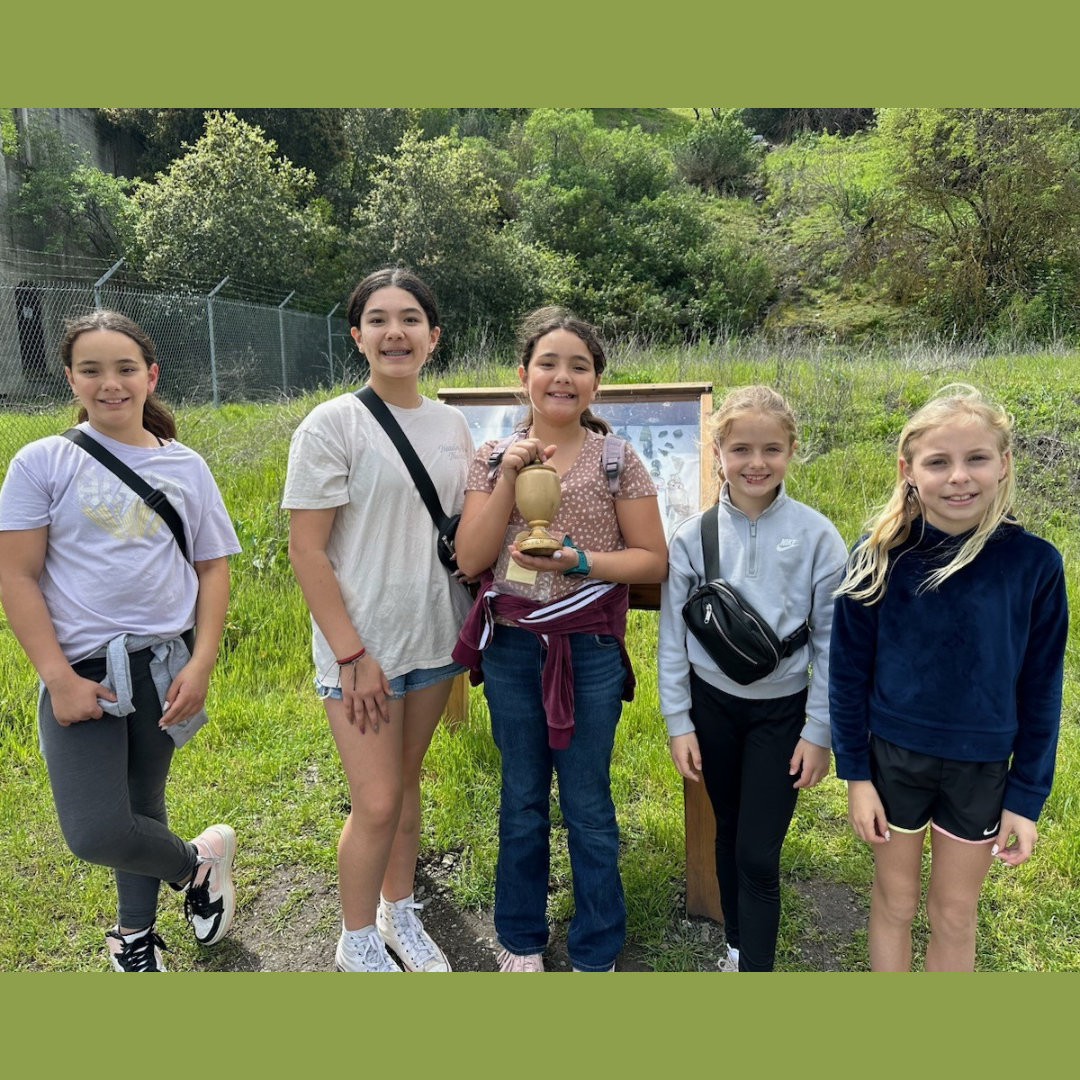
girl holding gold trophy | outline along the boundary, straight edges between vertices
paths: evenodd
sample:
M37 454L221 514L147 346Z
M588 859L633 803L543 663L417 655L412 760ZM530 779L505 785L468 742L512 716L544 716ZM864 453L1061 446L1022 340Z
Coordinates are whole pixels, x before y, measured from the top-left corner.
M530 406L510 444L484 443L472 461L457 539L458 566L467 576L481 576L480 590L453 657L471 668L473 683L483 681L502 765L495 917L501 971L541 972L549 933L546 912L550 851L549 799L553 772L558 778L559 802L567 829L575 906L568 933L568 951L575 971L611 972L625 937L625 906L617 862L618 830L610 788L610 759L623 700L633 697L634 677L624 644L629 583L658 583L666 576L667 552L654 483L629 445L622 446L622 468L613 468L606 452L610 427L590 411L607 359L595 328L561 308L534 311L521 326L518 376Z

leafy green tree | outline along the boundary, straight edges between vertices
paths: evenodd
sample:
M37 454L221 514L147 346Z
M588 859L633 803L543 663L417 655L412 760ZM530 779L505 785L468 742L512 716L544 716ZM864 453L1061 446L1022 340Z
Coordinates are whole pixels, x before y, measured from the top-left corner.
M706 191L724 195L738 194L760 166L761 152L753 140L753 134L743 122L740 109L715 110L716 115L705 117L695 123L686 137L675 149L675 160L680 174L685 181Z
M612 333L638 333L669 338L690 337L750 326L758 320L774 288L766 257L745 244L741 235L725 229L713 206L716 201L675 181L670 151L637 128L599 129L588 110L535 110L510 141L521 176L516 188L522 210L515 227L529 244L556 252L563 259L565 291L571 306Z
M90 155L69 144L55 128L35 126L24 135L31 149L30 163L19 166L21 181L8 207L8 213L16 227L33 230L43 250L54 253L85 254L114 259L131 251L138 210L127 194L125 180L100 171L92 165Z
M742 110L744 122L753 130L773 142L787 142L801 134L823 133L838 135L850 135L874 125L876 109L870 108L786 108L772 109L749 108Z
M1065 110L1039 109L882 109L878 123L896 192L876 220L872 239L881 273L904 299L917 300L942 328L972 334L995 326L1004 313L1021 311L1036 299L1050 326L1075 325L1080 317L1078 256L1080 245L1080 136Z
M354 213L371 188L373 176L381 169L380 158L392 155L407 132L418 127L420 109L383 109L365 108L343 110L343 128L346 150L321 186L333 210L335 222L347 231L351 226Z
M511 143L520 178L517 185L522 235L529 241L572 256L583 265L609 266L617 245L618 221L628 207L647 198L655 198L670 188L673 180L670 154L637 128L608 130L597 127L589 110L535 109Z
M464 351L475 338L503 337L521 311L540 302L558 271L558 260L525 244L512 231L500 229L501 217L496 181L484 171L482 160L475 149L446 137L426 140L415 130L406 133L393 155L382 156L370 190L355 214L355 241L361 254L360 265L367 269L382 265L406 265L424 277L438 295L448 337L446 353Z
M203 136L154 183L139 183L134 196L142 212L136 231L138 260L150 280L176 276L208 282L228 276L272 290L322 291L315 254L335 248L335 232L327 220L326 208L308 201L316 179L312 173L276 156L276 144L231 113L210 113Z
M523 119L531 110L524 108L426 108L418 111L418 123L426 139L452 135L462 139L481 137L491 140L497 140L507 133L515 121Z
M259 127L266 138L275 141L279 154L297 165L312 171L321 179L330 174L348 152L345 124L346 109L219 109L211 111L229 111L248 124ZM149 180L192 146L205 132L207 109L100 109L100 113L108 123L135 133L143 143L144 151L139 164L140 176Z
M14 116L14 110L10 108L0 108L0 151L6 157L16 157L18 149L18 131Z

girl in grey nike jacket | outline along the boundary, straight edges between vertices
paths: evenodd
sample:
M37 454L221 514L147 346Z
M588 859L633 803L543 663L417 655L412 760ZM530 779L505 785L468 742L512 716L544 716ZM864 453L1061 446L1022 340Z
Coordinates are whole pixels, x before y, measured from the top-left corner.
M662 589L658 653L659 696L675 767L687 781L704 781L717 821L716 864L728 949L722 970L769 970L773 969L780 911L779 856L800 789L814 786L829 772L830 744L827 673L834 594L846 565L846 547L835 527L820 513L786 495L782 482L796 445L796 420L784 397L764 385L732 390L711 418L709 429L720 465L721 488L717 518L721 576L763 616L781 640L808 622L809 642L782 661L771 674L746 686L729 679L687 629L681 611L690 594L706 580L699 513L681 524L669 542L669 576Z

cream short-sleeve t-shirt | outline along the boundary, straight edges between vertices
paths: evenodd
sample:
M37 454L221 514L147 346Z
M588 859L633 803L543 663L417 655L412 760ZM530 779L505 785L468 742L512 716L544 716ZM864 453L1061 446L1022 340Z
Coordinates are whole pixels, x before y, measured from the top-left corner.
M302 421L292 437L282 506L286 509L337 509L326 551L349 615L366 648L390 679L414 670L441 667L452 662L451 652L470 603L468 591L453 579L437 557L434 524L398 451L369 410L350 392L320 404ZM389 407L428 472L446 514L460 513L472 443L464 416L458 409L425 398L417 409ZM332 651L313 618L313 656L318 679L326 685L339 685L339 671Z

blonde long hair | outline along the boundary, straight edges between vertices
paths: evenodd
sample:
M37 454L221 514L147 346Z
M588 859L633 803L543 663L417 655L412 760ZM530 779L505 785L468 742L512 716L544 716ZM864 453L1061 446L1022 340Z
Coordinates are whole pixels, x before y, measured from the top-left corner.
M918 492L905 478L898 463L896 486L888 502L867 524L867 534L852 551L844 578L836 593L871 605L883 598L887 584L889 552L907 540L917 519L925 519ZM1011 450L1013 418L1001 405L991 402L977 388L965 383L953 383L944 387L910 418L901 433L897 455L908 463L912 461L916 442L929 431L954 423L981 423L994 436L999 454L1004 455ZM978 556L990 536L1004 520L1014 515L1015 475L1013 458L1009 453L1004 476L999 483L996 494L980 522L947 563L931 572L920 588L932 591Z

